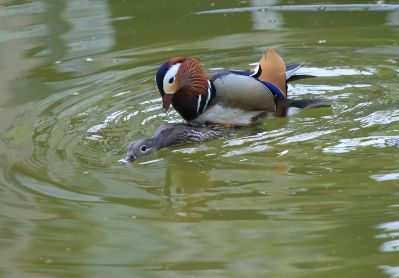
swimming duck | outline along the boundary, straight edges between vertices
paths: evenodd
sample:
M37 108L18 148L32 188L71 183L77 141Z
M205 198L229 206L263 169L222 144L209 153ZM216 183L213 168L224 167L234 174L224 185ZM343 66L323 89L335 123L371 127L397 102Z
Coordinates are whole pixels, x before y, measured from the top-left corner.
M125 158L118 161L124 164L129 163L139 158L150 155L163 148L168 147L172 147L195 143L201 143L207 140L225 135L228 133L228 129L217 127L195 127L188 124L180 123L163 123L156 130L153 137L145 139L141 139L131 142L128 146L127 154Z
M219 125L193 126L186 123L162 123L156 130L152 138L135 140L128 145L127 156L123 159L119 160L120 163L125 164L129 163L139 158L150 155L163 148L179 146L197 143L201 143L207 140L213 139L225 136L232 133L234 129ZM284 107L287 108L294 107L300 109L321 107L331 105L331 101L326 99L309 99L305 100L300 100L288 101L284 103Z
M235 125L248 125L260 115L270 112L279 112L279 108L287 101L287 82L298 79L308 77L308 75L294 75L295 71L302 66L298 64L286 66L280 56L273 50L269 49L264 54L254 70L249 72L241 71L231 71L219 73L209 77L195 58L173 58L164 63L156 73L156 83L162 97L163 107L166 112L171 104L184 120L191 123L211 123Z

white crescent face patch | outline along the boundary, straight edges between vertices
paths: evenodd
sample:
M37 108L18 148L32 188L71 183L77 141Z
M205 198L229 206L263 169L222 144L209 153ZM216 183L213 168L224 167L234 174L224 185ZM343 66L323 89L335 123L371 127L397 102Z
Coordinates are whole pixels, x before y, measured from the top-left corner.
M172 65L166 73L163 80L163 88L165 93L168 94L173 94L175 93L174 86L173 86L176 80L176 75L180 67L181 63L175 63L177 64Z

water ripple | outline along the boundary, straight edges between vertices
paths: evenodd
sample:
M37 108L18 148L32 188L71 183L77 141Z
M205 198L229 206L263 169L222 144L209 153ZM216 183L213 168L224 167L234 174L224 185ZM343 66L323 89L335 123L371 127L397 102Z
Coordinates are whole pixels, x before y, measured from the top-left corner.
M266 118L254 126L235 130L230 136L198 146L188 146L172 150L168 149L128 167L119 167L116 163L124 154L130 140L151 136L159 123L181 121L180 116L173 110L167 114L162 112L160 98L153 80L153 75L162 57L153 62L151 57L159 48L138 50L132 59L127 53L113 54L130 58L128 69L121 70L119 65L114 65L96 72L96 67L101 67L102 55L97 55L90 63L92 68L88 74L77 74L71 79L53 84L58 92L39 101L18 120L25 125L15 125L1 136L8 142L13 142L13 138L23 135L29 143L10 158L19 176L18 181L30 190L35 190L41 194L79 201L94 201L106 194L112 197L115 184L130 184L135 188L145 188L152 194L161 195L167 179L171 178L175 187L184 188L186 183L181 181L188 171L192 175L185 180L190 180L198 175L202 185L196 190L185 188L186 192L202 192L217 183L223 183L218 194L223 194L232 186L238 191L236 198L241 197L238 187L248 185L252 188L268 181L264 174L266 168L272 178L289 173L292 168L291 163L280 162L269 166L269 159L285 159L295 153L295 149L315 145L307 152L310 157L321 149L325 152L347 152L368 144L372 145L379 142L379 147L393 146L397 137L388 135L342 139L341 132L345 131L344 125L367 121L365 114L377 103L383 105L386 100L370 101L355 94L356 90L366 90L373 85L364 79L356 82L338 82L335 78L364 76L373 78L381 71L375 67L307 67L302 73L318 75L320 79L307 80L290 84L290 98L295 99L320 97L336 100L332 108L300 111L284 119ZM248 57L232 53L204 57L207 64L234 60L232 67L240 68L248 63ZM87 63L80 57L73 57L66 61L61 61L56 65L61 72L66 64ZM46 177L46 186L40 186L31 180L38 171ZM197 165L192 165L196 161L200 164L211 160L211 166L204 167L199 176ZM391 118L384 124L394 124L397 114L391 114ZM371 126L351 126L359 129L381 125L377 121ZM175 165L184 164L183 170L175 169ZM199 45L208 44L208 40L200 41ZM185 45L178 45L175 49L183 49ZM239 173L229 169L243 169ZM353 121L353 114L357 114L357 120ZM223 40L227 38L219 37L214 40ZM98 196L89 192L99 192ZM10 143L9 148L17 146ZM376 120L379 115L372 115ZM206 59L217 59L211 62ZM223 170L212 171L219 168Z
M360 147L364 147L371 146L377 148L382 148L387 147L398 146L399 136L370 136L368 137L356 138L340 139L339 141L340 143L330 147L324 147L322 152L340 153L344 153L356 150Z
M377 181L388 181L399 180L399 173L389 173L385 174L382 174L372 175L371 178Z
M392 123L399 121L399 110L386 110L382 111L376 111L368 115L363 117L357 118L354 120L361 122L363 127L368 127L376 125L384 125Z
M380 251L385 252L398 252L399 250L399 239L392 239L398 237L399 225L399 221L393 221L395 222L390 222L381 224L376 227L378 228L386 231L386 233L377 235L378 236L375 237L384 239L386 238L391 240L386 241L382 244L380 246Z

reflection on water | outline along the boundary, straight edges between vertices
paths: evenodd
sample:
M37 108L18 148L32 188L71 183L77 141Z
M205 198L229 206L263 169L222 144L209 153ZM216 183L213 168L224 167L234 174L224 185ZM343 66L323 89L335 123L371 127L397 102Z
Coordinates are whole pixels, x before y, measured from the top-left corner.
M369 137L361 138L341 139L339 144L335 145L335 146L323 148L325 152L331 152L340 153L352 151L359 149L360 147L364 147L369 146L377 148L382 148L390 146L398 147L399 136L371 136Z
M374 175L370 177L374 179L377 181L381 181L398 180L399 178L399 173L390 173L388 174L384 174Z
M271 12L265 13L261 11L258 11L251 13L252 21L253 21L253 25L252 29L255 30L262 30L277 29L282 27L283 23L283 21L281 13ZM257 7L262 6L272 6L278 4L278 0L251 0L251 6Z
M174 2L105 1L7 1L0 6L0 91L0 193L0 222L3 228L0 233L0 273L11 277L42 276L135 276L139 277L176 276L218 276L334 277L341 276L398 277L398 129L397 11L379 12L312 12L312 18L306 11L288 12L284 11L193 15L197 11L270 5L291 5L290 1L211 2ZM266 47L275 47L288 63L304 62L303 72L320 76L288 85L291 99L326 98L334 101L332 107L294 111L286 118L267 118L250 127L238 129L228 136L201 144L163 150L132 165L122 166L117 163L131 140L150 136L162 122L181 120L175 111L165 115L160 108L161 101L154 82L154 74L160 63L172 56L195 56L208 68L248 68L250 63L256 62Z
M383 230L384 233L376 235L376 238L384 240L384 241L378 249L382 252L389 252L387 253L396 252L399 250L399 240L397 239L399 235L399 221L392 221L394 222L389 222L378 225L377 227L379 230ZM384 265L379 266L383 271L391 277L397 277L399 274L399 266L395 265Z

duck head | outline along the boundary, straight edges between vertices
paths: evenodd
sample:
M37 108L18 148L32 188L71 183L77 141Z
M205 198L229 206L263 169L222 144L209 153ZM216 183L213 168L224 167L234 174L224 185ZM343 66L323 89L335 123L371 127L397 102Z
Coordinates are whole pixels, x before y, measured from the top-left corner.
M195 127L187 124L179 123L163 123L156 130L153 137L145 139L136 140L130 143L127 150L127 154L124 159L119 160L120 163L125 164L132 162L135 160L152 154L163 148L168 147L179 146L196 143L198 144L210 139L220 137L225 135L230 131L227 129L223 129L216 127Z
M157 141L153 138L150 138L146 139L142 139L131 142L128 147L126 157L123 159L119 160L120 163L125 164L132 162L137 159L155 153L159 148L157 144Z
M179 58L174 58L167 61L159 68L156 74L156 80L157 86L162 97L163 108L166 112L172 104L177 111L184 117L181 113L185 113L182 110L186 102L189 106L198 95L203 95L207 94L208 86L208 77L197 60L193 58L189 58L177 57Z

